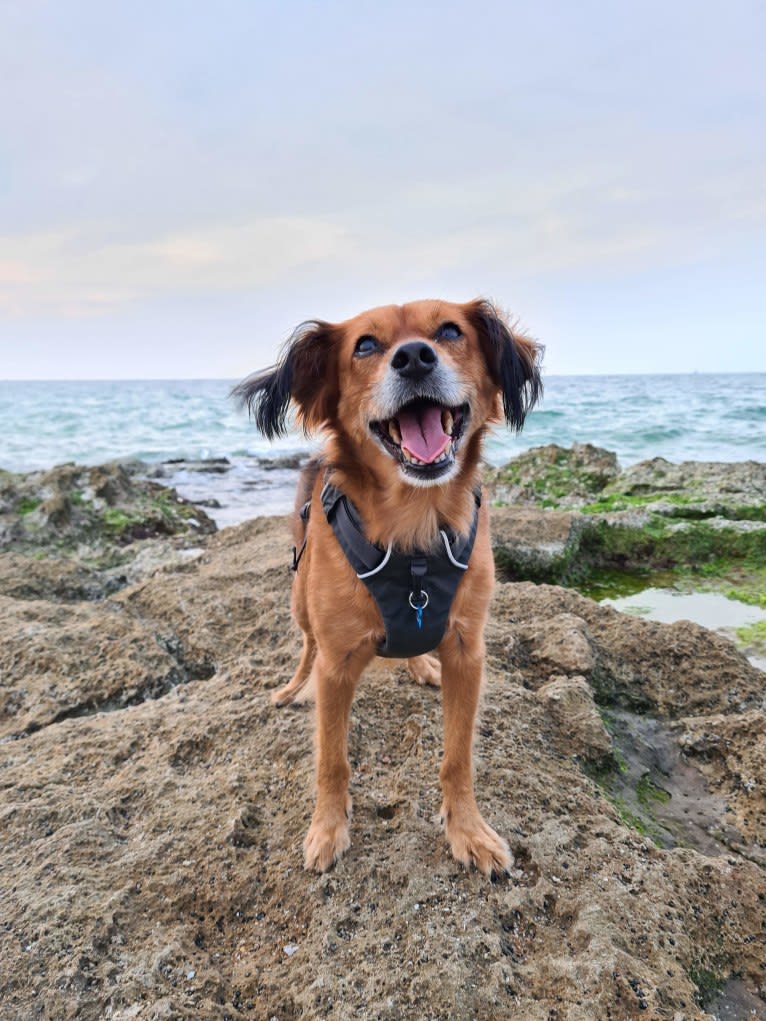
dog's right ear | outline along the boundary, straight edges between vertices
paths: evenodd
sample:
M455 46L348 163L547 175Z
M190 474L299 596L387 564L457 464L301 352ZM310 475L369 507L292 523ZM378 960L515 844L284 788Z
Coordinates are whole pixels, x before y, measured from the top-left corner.
M260 432L270 440L287 434L286 420L291 398L298 407L298 418L305 432L313 431L336 416L338 398L337 375L334 363L334 326L322 321L309 321L300 325L289 338L277 364L247 378L232 390L232 395L246 405Z

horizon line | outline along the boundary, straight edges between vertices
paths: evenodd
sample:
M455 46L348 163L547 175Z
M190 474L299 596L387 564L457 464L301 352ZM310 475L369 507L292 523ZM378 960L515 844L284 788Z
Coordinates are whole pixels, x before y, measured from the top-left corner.
M9 383L105 383L216 382L235 384L245 377L193 376L161 376L151 377L129 376L111 377L96 376L92 377L0 377L0 384ZM543 377L548 379L561 378L656 377L681 376L725 376L766 375L766 368L745 370L697 370L669 372L588 372L584 373L566 372L543 373Z

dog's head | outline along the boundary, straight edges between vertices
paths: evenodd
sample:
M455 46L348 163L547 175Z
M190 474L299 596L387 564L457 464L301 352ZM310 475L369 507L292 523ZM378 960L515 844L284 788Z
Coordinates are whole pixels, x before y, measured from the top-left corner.
M245 380L234 391L249 407L261 432L269 438L284 434L290 400L297 406L298 418L306 431L325 428L342 440L357 447L362 458L416 486L442 484L458 474L462 453L472 437L480 437L489 423L503 420L518 430L542 391L539 364L543 348L511 327L489 302L481 300L460 304L429 300L373 309L338 325L313 320L300 326L290 338L277 365Z

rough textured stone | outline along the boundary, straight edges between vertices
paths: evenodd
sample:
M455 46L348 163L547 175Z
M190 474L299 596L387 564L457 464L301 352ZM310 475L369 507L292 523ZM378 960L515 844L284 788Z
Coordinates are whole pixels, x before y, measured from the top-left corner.
M659 457L638 463L624 470L611 488L632 495L639 495L649 493L684 494L698 497L719 505L723 510L747 504L762 505L766 499L766 464L754 461L738 462L683 462L676 464Z
M730 716L719 714L707 717L693 717L681 721L682 731L678 741L683 751L692 758L713 785L724 794L730 809L735 815L738 827L746 838L759 841L763 847L766 827L766 713L761 708ZM762 863L766 866L766 846Z
M628 573L635 579L661 573L667 586L669 573L685 589L700 585L726 592L734 590L747 602L766 604L766 465L754 462L737 463L687 462L675 465L660 458L634 465L620 473L613 455L597 448L575 445L569 450L552 445L531 450L486 476L488 488L497 510L493 547L497 564L505 579L544 581L590 589Z
M564 670L585 675L600 703L620 705L672 718L688 715L707 715L717 712L742 712L763 706L764 672L752 666L728 639L687 621L666 625L625 615L564 588L524 583L498 586L488 633L489 648L499 668L520 668L525 686L536 688L547 681L551 673ZM572 659L567 646L567 636L572 635ZM587 669L588 649L592 655L591 666Z
M581 516L561 511L543 511L528 507L511 508L504 507L493 509L492 541L494 554L499 565L510 579L533 579L550 577L576 553L579 542Z
M350 739L354 809L351 851L333 871L321 877L302 871L301 843L312 811L312 712L273 709L268 693L290 677L300 643L289 621L288 529L285 520L261 519L208 538L198 560L165 568L97 604L4 600L0 674L4 696L21 702L8 730L17 735L23 719L40 728L0 745L0 832L3 884L1 1001L8 1021L32 1019L421 1018L629 1019L707 1017L697 1001L735 973L755 1003L762 983L764 870L735 849L713 858L688 849L663 850L631 827L577 762L609 747L593 698L642 706L677 722L680 736L754 841L766 839L754 801L748 824L738 799L753 796L732 780L761 768L750 745L761 731L763 678L728 643L697 627L664 627L625 617L556 587L500 584L488 633L488 677L477 739L477 791L487 818L510 839L517 861L512 877L494 885L454 864L436 825L441 724L438 692L409 683L398 667L378 660L363 680L353 709Z
M555 444L532 448L505 465L487 473L487 482L496 501L503 504L539 504L557 506L563 508L577 506L592 500L618 477L619 467L616 456L613 452L587 444L576 443L570 448L563 448Z
M125 547L147 539L172 536L192 542L214 531L216 526L204 511L178 496L176 492L153 482L136 479L136 463L112 463L95 467L67 464L49 470L20 475L0 471L0 551L73 557L99 567L132 559L131 552L125 554Z
M596 707L591 687L583 676L559 676L553 678L538 689L537 693L558 728L557 743L563 754L574 756L599 764L613 753L613 742Z
M571 674L590 674L593 670L596 660L586 622L575 614L563 613L539 622L530 622L518 628L516 632L520 641L527 647L529 657L543 671L564 671Z

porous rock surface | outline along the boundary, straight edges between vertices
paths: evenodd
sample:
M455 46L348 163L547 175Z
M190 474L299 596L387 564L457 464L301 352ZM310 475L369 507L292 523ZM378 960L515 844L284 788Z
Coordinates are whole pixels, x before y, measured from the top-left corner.
M751 461L739 463L699 462L672 463L658 457L620 470L614 453L591 445L578 443L567 449L553 444L528 450L505 465L486 472L487 489L494 506L493 548L497 564L506 580L534 580L588 587L604 573L629 571L636 576L671 571L684 576L686 587L702 581L704 588L737 589L747 601L766 605L764 565L766 561L766 464Z
M628 618L557 586L499 584L488 630L488 675L477 739L476 791L485 816L511 843L516 861L512 875L494 883L455 864L437 827L441 718L438 691L415 686L397 665L377 660L362 680L353 709L350 737L354 807L351 850L323 877L303 871L301 845L312 812L312 714L309 708L275 710L268 694L291 677L300 641L289 622L288 522L263 518L208 536L196 560L173 561L100 600L85 602L89 581L68 562L49 558L25 588L18 554L0 555L0 689L2 693L0 760L0 1016L6 1021L287 1018L387 1019L510 1018L543 1021L711 1018L722 987L760 1011L766 997L763 709L764 678L726 640L688 624L666 626ZM667 723L687 758L725 805L734 841L722 839L709 854L684 846L661 848L631 825L592 777L614 766L612 740L603 723L608 705L650 714Z

